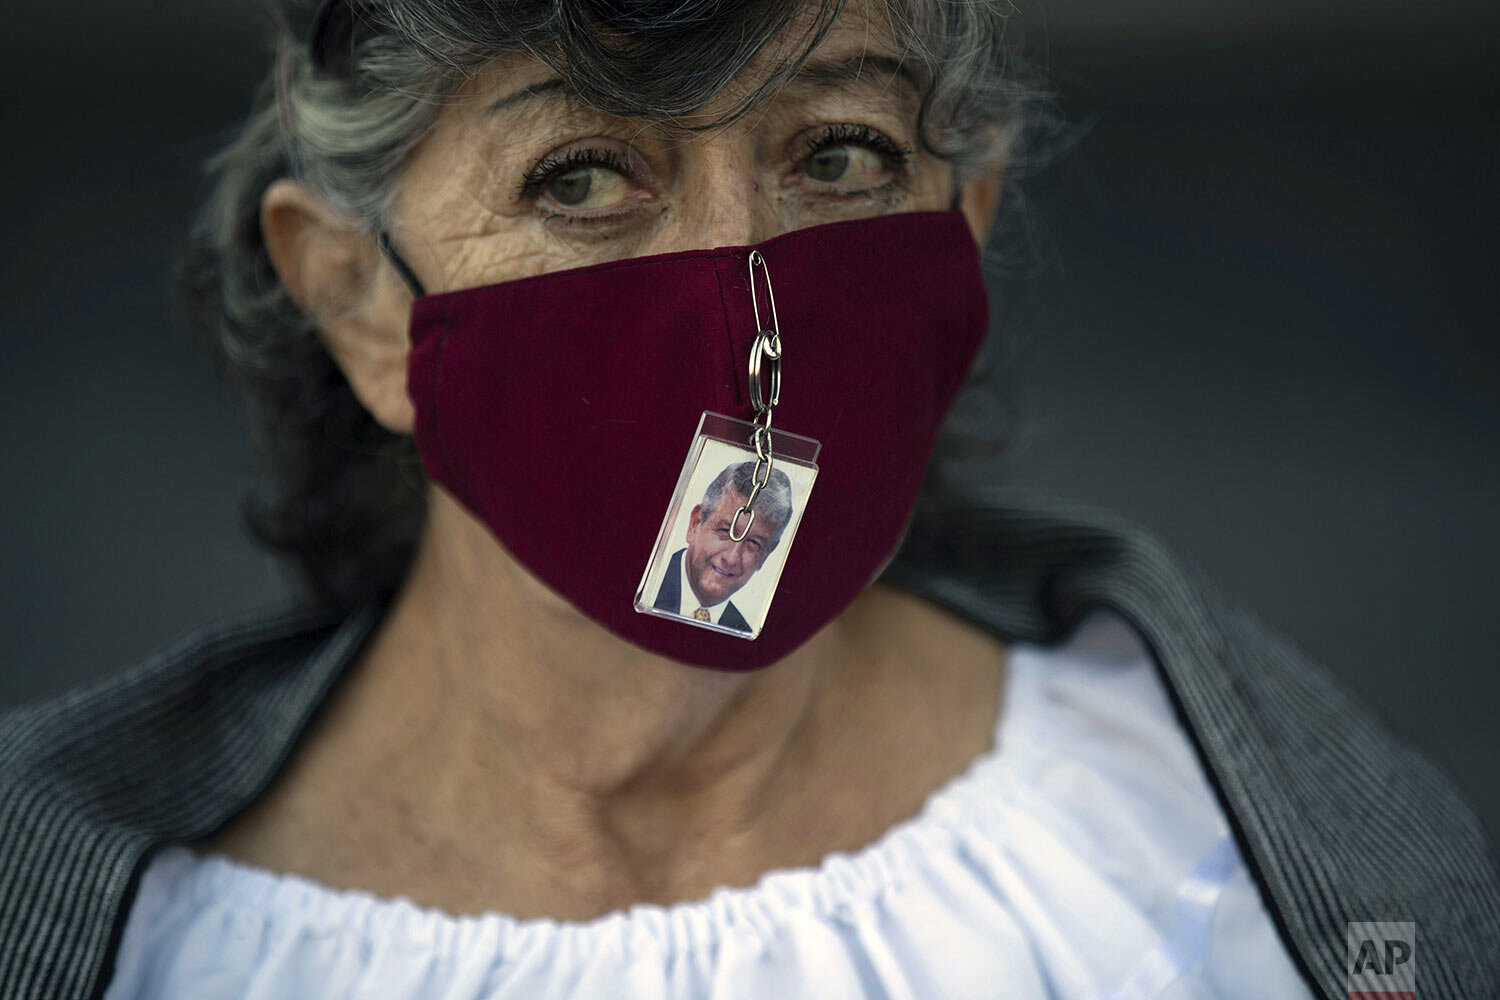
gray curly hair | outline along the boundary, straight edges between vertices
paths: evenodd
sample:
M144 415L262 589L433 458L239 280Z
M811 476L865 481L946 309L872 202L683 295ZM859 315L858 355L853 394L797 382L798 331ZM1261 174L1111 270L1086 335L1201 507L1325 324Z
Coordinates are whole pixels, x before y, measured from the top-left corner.
M247 404L262 482L246 503L246 518L256 539L294 565L311 596L345 609L395 589L409 565L425 514L426 487L412 441L384 430L362 407L272 267L259 222L261 195L280 177L299 180L372 235L386 229L405 161L459 87L502 53L525 52L547 64L585 101L610 114L643 118L694 131L725 125L756 107L795 71L839 15L841 0L323 0L275 0L285 5L278 11L274 64L239 135L209 163L211 187L182 258L178 281L187 319L212 343L223 372ZM1008 160L1014 172L1031 115L1046 106L1046 92L1024 73L1008 31L1014 9L1007 0L882 0L908 65L924 83L918 130L925 147L958 169ZM801 13L811 13L806 29L765 82L712 123L692 117L772 39Z

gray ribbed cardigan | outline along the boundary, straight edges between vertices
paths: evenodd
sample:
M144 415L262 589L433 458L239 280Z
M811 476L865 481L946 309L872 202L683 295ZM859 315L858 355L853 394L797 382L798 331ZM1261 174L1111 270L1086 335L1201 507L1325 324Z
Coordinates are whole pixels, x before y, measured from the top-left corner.
M1059 641L1087 609L1102 604L1122 614L1142 633L1288 951L1316 994L1345 997L1346 921L1416 920L1418 998L1500 998L1500 869L1476 819L1452 785L1422 756L1400 743L1330 675L1253 619L1232 609L1135 527L1088 508L1007 492L976 503L926 507L884 579L936 602L1010 640ZM7 1000L97 997L108 983L119 938L144 862L160 845L204 839L242 812L268 788L384 612L373 606L341 619L302 613L198 635L122 674L0 716L0 996Z

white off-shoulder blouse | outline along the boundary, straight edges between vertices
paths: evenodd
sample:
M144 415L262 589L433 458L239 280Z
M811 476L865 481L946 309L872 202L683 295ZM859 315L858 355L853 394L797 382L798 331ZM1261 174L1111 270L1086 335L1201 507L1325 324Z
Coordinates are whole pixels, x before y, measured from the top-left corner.
M302 1000L306 998L445 1000L638 997L779 1000L865 998L1297 998L1311 996L1282 946L1155 670L1138 638L1123 620L1101 610L1059 646L1014 645L994 747L929 798L921 812L857 852L829 854L817 867L771 871L751 887L721 888L703 900L664 906L644 904L584 922L513 918L502 913L462 916L320 884L180 847L165 848L148 863L126 922L106 1000Z

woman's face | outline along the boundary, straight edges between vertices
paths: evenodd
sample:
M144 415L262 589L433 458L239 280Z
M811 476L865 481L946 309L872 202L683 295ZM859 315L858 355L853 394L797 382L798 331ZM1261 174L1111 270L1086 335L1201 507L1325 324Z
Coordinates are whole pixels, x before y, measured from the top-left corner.
M951 165L921 150L916 128L921 96L888 35L851 4L795 76L778 94L731 126L683 139L642 121L605 115L571 98L545 64L520 54L497 60L474 78L445 110L409 160L389 226L392 240L430 293L471 288L614 259L691 249L758 243L788 231L837 220L948 207L954 190ZM410 434L414 417L405 384L409 293L366 233L351 230L305 190L289 180L272 186L263 202L262 222L271 256L294 298L315 320L328 347L366 408L390 431ZM983 244L1001 188L997 169L965 184L963 206L977 241ZM767 63L755 61L702 112L710 122L766 76ZM796 25L785 34L792 44L802 36Z
M852 11L844 16L794 79L773 99L730 127L685 139L668 135L659 127L594 111L569 96L546 66L526 56L498 61L465 89L466 101L448 111L411 161L392 236L432 291L471 287L614 259L694 248L757 243L790 230L842 219L949 206L953 180L951 166L921 150L915 126L921 94L893 44ZM759 64L741 74L748 86L760 80ZM731 102L723 93L704 113L712 115Z

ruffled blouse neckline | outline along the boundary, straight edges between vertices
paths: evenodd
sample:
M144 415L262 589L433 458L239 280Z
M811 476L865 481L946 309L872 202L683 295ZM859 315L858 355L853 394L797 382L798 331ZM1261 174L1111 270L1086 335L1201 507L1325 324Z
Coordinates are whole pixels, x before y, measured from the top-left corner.
M1013 707L1014 671L1007 671L990 747L928 796L918 813L892 826L866 847L829 853L816 865L769 870L751 885L718 888L705 898L668 904L640 903L591 919L518 918L498 911L462 915L418 904L404 896L386 897L358 889L334 888L293 873L276 872L218 854L201 854L173 844L153 858L153 872L172 892L189 892L205 903L231 895L244 905L263 912L298 913L311 931L359 929L375 941L396 932L440 951L464 951L480 946L522 949L541 938L560 936L583 952L615 941L626 948L649 942L668 951L687 951L714 945L725 932L755 936L772 933L789 907L813 917L836 917L851 906L873 900L924 859L951 845L957 833L993 815L995 787L1003 787L1010 747L1024 741L1025 722Z

